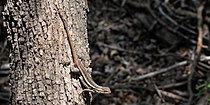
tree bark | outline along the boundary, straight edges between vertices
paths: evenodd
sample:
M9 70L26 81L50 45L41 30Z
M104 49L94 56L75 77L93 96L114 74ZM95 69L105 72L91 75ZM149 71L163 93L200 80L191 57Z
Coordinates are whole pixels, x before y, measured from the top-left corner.
M4 25L6 26L8 35L8 40L11 44L11 52L10 56L11 60L11 74L10 78L11 90L11 102L13 105L32 104L36 104L59 105L85 104L85 101L82 95L81 96L82 90L81 85L77 75L71 71L77 70L74 66L72 58L71 51L64 28L63 24L58 14L56 6L62 9L63 13L63 16L68 23L68 27L71 33L75 47L79 57L84 64L85 67L88 67L90 63L89 50L88 45L86 15L87 5L85 0L8 0L6 7L3 14L5 20ZM66 65L69 61L70 65Z

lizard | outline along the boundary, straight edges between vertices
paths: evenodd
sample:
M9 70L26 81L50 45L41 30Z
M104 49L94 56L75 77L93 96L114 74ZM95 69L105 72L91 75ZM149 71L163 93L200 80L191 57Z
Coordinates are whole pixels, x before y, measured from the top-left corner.
M67 35L68 40L71 50L73 60L74 64L74 66L78 68L80 72L83 79L84 80L81 80L83 84L87 88L86 90L96 93L100 93L107 94L111 93L111 91L109 87L105 87L97 85L92 78L89 72L82 66L81 67L81 62L79 61L77 53L75 49L75 44L73 42L71 34L69 30L68 31L68 26L66 21L65 20L62 16L61 12L58 8L58 13L61 20L63 24L64 29Z

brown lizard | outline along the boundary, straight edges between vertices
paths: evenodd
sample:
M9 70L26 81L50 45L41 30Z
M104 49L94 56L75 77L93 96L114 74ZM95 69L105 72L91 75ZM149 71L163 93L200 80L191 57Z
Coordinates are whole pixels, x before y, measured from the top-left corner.
M77 67L78 68L82 76L83 79L85 79L81 81L83 81L83 85L87 87L86 88L90 89L91 92L102 93L107 94L111 93L111 91L109 87L105 87L97 85L92 78L85 68L83 66L82 67L80 62L79 60L75 49L75 45L74 45L69 29L68 31L67 23L62 16L59 10L58 11L59 17L60 17L63 23L65 31L66 31L68 39L68 41L70 45L72 55L74 64L76 68Z

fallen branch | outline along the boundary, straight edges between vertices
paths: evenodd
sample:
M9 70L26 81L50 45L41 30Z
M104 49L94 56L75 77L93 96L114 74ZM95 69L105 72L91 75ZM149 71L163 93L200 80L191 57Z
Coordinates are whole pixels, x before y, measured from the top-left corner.
M137 81L142 80L146 78L149 78L162 73L172 70L178 67L186 65L188 62L187 61L184 61L177 63L169 67L165 68L152 72L149 73L141 76L139 76L135 78L132 78L129 80L133 81Z

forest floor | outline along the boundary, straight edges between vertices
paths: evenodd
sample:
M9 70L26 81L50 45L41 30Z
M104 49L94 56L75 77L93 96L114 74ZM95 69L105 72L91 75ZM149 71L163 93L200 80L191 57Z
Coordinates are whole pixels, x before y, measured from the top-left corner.
M88 0L89 4L88 25L88 31L91 57L93 70L92 74L95 81L99 84L111 87L112 93L108 95L98 94L94 96L93 104L96 105L189 105L208 105L210 100L210 94L209 90L210 86L210 65L209 58L210 52L209 42L210 38L209 31L210 21L208 16L210 16L209 2L197 2L181 0L122 0Z

